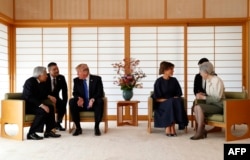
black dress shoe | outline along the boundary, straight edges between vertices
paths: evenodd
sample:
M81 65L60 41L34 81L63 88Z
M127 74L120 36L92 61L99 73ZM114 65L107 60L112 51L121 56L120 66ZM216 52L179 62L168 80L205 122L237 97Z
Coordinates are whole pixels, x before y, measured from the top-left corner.
M61 136L60 134L57 134L52 131L48 132L45 132L44 135L45 138L54 137L52 138L57 138Z
M35 133L30 133L32 134L27 134L27 139L32 140L42 140L44 138L39 136Z
M56 126L56 130L65 131L65 128L62 127L60 123L57 123Z
M95 128L95 134L96 136L100 136L101 134L101 133L99 128Z
M82 134L82 129L81 128L77 128L73 134L73 136L79 136L77 135Z

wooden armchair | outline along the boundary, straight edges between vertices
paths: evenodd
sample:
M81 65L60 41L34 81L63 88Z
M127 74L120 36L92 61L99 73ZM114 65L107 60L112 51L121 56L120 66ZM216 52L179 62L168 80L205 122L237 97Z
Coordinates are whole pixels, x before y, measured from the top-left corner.
M152 97L150 96L154 93L152 92L151 92L149 97L148 98L148 125L147 129L148 133L151 133L152 131L152 127L151 123L154 122L153 104L154 102ZM184 102L184 106L186 111L187 111L187 107L185 99L183 97ZM186 126L185 131L187 134L187 128Z
M25 114L25 100L22 99L22 93L6 93L5 95L5 99L1 101L2 108L1 109L1 118L2 116L1 125L1 136L5 138L7 138L19 140L23 140L24 136L24 130L23 132L24 127L30 127L35 117L35 115L31 114ZM5 132L5 124L17 124L18 128L18 132L17 134L13 136L9 135ZM67 120L65 115L65 128L67 128L67 124L66 122Z
M248 138L250 138L250 120L249 116L250 112L250 99L247 98L247 94L244 92L225 92L225 96L226 98L223 103L224 103L224 109L223 114L212 114L207 116L206 119L206 124L215 127L208 131L209 132L210 132L221 131L223 127L225 131L225 140L227 141L238 140ZM248 126L247 130L245 134L241 136L236 136L232 134L231 129L235 127L236 124L244 124Z
M148 133L151 133L152 132L152 128L151 123L154 122L154 118L153 107L153 100L152 96L151 98L152 92L148 98L148 125L147 129Z
M1 136L5 138L7 138L19 140L23 140L23 135L24 133L23 128L26 127L30 126L33 121L35 116L31 114L25 114L25 102L26 101L22 100L22 93L6 93L5 95L5 99L1 101L2 108L1 109L1 118L2 116L1 125ZM18 132L16 135L12 136L8 135L5 131L5 124L17 124L18 128Z
M92 111L86 111L84 112L80 112L80 122L95 122L94 116L94 112ZM105 97L103 98L104 102L103 111L103 115L102 122L104 122L104 132L105 134L108 130L108 124L107 109L107 97ZM75 125L74 125L72 120L71 113L69 113L69 133L70 133L75 129Z

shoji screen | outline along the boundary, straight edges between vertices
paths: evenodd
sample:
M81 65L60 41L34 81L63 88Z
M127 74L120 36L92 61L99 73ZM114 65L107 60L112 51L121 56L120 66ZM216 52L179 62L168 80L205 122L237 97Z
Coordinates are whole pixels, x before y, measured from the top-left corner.
M61 74L64 74L67 80L68 70L68 28L17 28L16 31L16 92L22 92L22 87L26 79L32 76L33 71L34 67L38 66L42 66L47 67L47 64L52 61L57 63L59 67Z
M23 88L22 87L26 79L32 76L34 66L42 65L42 28L17 28L16 31L16 82L16 90L17 92L21 92Z
M185 89L184 82L184 27L174 26L174 27L171 26L167 27L131 27L131 57L139 59L141 61L140 64L141 69L146 73L147 77L142 80L144 88L140 89L134 89L134 98L140 100L141 102L139 105L139 115L147 115L147 99L153 89L154 84L155 80L159 77L159 65L161 61L167 61L172 62L175 66L174 76L178 79L183 89L183 94Z
M64 75L67 83L68 81L68 28L43 28L43 62L42 64L47 67L48 63L52 62L56 62L59 68L60 73Z
M131 57L141 60L140 67L148 76L142 80L144 88L138 89L134 89L134 99L140 100L139 107L139 115L147 115L147 98L152 90L155 80L159 77L158 72L160 62L166 60L175 64L175 70L174 75L179 81L183 89L183 93L187 89L188 108L190 108L194 99L193 90L193 85L194 75L199 72L197 63L200 58L207 57L215 66L216 73L224 80L225 86L227 91L238 91L242 89L242 26L213 26L187 27L187 53L184 53L184 48L185 26L155 26L151 27L130 27L130 47ZM67 75L67 69L70 67L72 75L68 76L73 79L76 75L75 66L80 63L87 63L91 69L91 73L101 75L104 83L104 89L109 101L109 115L116 115L116 102L122 99L120 87L113 84L113 79L115 72L111 64L122 61L124 57L124 49L125 35L124 27L71 27L71 33L68 32L68 28L16 28L16 51L17 55L16 76L16 91L22 91L22 86L25 80L32 75L32 71L35 66L40 65L46 66L49 61L56 61L60 68L61 73ZM72 62L70 66L68 66L68 43L71 43ZM184 72L184 55L187 54L187 73ZM4 37L7 32L4 27L1 27L1 36ZM184 86L185 78L184 74L187 74L187 86ZM68 39L70 33L71 35L71 42ZM190 109L187 113L190 114Z
M115 72L111 64L113 63L122 61L124 58L124 27L72 27L72 67L71 65L72 72L72 78L76 78L76 72L75 68L78 64L83 63L88 64L91 73L99 75L102 77L104 88L105 94L108 98L108 115L116 115L116 102L122 99L122 93L119 86L115 86L113 83L113 78L116 73Z
M1 75L0 82L0 89L1 87L0 94L0 98L3 99L6 92L9 92L9 72L8 67L9 69L8 60L9 60L8 55L8 27L6 25L0 24L0 77ZM0 116L1 114L1 106L0 108Z
M195 74L199 72L198 64L199 59L205 57L209 59L213 63L215 67L215 71L218 75L224 82L226 92L227 91L242 91L242 26L208 26L206 27L188 27L188 75L188 100L189 104L188 107L191 108L193 99L195 98L193 91L193 82ZM190 115L190 109L189 112Z

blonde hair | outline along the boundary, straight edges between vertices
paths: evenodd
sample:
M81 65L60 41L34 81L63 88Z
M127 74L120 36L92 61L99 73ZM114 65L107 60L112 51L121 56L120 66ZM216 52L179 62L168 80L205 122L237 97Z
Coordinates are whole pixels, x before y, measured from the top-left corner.
M87 71L89 72L89 68L87 64L81 63L83 64L80 64L76 66L76 70Z

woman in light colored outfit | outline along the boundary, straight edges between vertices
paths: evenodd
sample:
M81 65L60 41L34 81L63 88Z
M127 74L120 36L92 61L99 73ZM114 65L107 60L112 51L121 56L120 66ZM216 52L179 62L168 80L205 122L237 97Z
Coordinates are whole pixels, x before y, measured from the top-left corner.
M217 114L223 113L223 103L222 101L225 96L224 95L224 84L222 80L215 74L213 65L209 62L205 62L200 65L200 73L202 77L202 78L206 80L206 95L202 94L196 94L196 99L201 99L205 100L205 103L198 103L198 104L194 106L194 111L197 124L198 124L196 134L189 139L196 140L206 138L207 134L206 129L205 131L205 126L204 119L205 121L205 116L210 114L214 114L219 113Z

